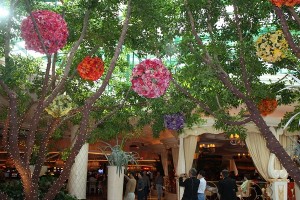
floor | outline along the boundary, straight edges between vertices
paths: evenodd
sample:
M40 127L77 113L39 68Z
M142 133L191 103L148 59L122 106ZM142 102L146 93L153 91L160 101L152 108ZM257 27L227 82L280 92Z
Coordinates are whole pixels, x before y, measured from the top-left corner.
M88 195L87 198L87 200L105 200L107 199L105 195L95 194L91 194L93 195ZM151 196L146 200L157 200L157 196ZM175 199L171 199L163 198L160 200L173 200Z

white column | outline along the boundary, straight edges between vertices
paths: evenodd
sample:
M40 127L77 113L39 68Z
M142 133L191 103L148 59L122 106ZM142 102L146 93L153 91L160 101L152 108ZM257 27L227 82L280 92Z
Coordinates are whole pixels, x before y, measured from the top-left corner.
M123 191L124 175L124 168L123 166L119 175L119 171L117 170L117 166L108 166L108 170L107 195L107 200L122 200Z
M70 173L67 187L69 194L74 196L78 199L86 199L87 174L88 166L88 158L89 144L85 143L82 147L75 159L75 163L73 165ZM78 126L73 126L71 129L71 141L76 141L76 133L78 129Z
M183 141L184 143L183 137L180 137L179 140L180 144L179 142L179 150L178 159L177 170L177 174L178 176L183 173L185 173L186 169L185 165L185 161L184 146ZM178 200L181 200L183 195L184 189L184 187L179 187L179 183L177 178L177 182Z
M272 195L272 199L275 200L287 200L287 180L285 179L277 179L276 181L272 182L271 183L271 190L273 191Z

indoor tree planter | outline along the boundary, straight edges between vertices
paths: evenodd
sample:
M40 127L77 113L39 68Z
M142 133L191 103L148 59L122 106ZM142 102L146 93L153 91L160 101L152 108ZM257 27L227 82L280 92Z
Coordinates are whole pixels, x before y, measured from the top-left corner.
M106 142L107 146L103 148L100 149L104 152L109 164L108 169L108 184L107 199L110 200L122 199L123 192L124 174L125 170L127 170L127 167L128 163L136 163L137 157L138 159L138 154L135 152L125 152L122 148L123 145L118 145L112 146ZM122 143L123 144L124 140Z

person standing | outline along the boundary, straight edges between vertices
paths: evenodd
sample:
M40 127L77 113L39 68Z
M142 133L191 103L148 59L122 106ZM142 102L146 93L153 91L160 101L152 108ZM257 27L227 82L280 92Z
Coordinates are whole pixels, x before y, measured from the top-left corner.
M161 172L157 172L157 175L155 179L155 184L158 196L158 200L161 200L163 192L163 178L160 173Z
M179 185L185 188L184 193L182 199L183 200L198 200L198 198L197 193L200 181L196 176L197 176L197 171L195 168L191 168L189 171L189 176L188 178L186 174L181 174L179 178Z
M201 170L200 170L197 177L199 179L200 183L198 189L198 200L205 200L205 195L206 183L207 185L205 178L204 179L205 175L205 171Z
M124 177L125 177L127 181L125 193L124 198L124 200L133 200L135 199L135 195L134 193L136 186L136 181L134 177L134 175L131 171L129 174L129 176L124 175Z
M143 174L144 188L144 190L145 200L147 200L148 194L149 194L150 186L150 180L148 176L146 171L144 171Z
M218 192L220 196L220 200L237 200L236 192L238 191L237 185L235 180L229 177L229 171L225 169L220 173L220 177L221 179L218 183Z
M141 173L138 173L138 177L137 188L137 200L144 200L144 183L143 178Z

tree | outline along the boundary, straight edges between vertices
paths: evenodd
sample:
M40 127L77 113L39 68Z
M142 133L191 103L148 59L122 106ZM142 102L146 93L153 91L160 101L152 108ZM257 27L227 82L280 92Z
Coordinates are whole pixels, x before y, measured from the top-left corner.
M28 0L25 4L15 1L10 1L10 6L11 16L7 22L5 36L5 66L2 71L0 83L2 87L2 94L9 104L8 109L6 113L3 134L3 140L8 153L13 160L17 170L20 174L24 190L24 199L38 199L38 186L39 172L46 156L49 141L54 132L63 121L61 117L50 118L44 115L43 110L48 107L58 94L62 94L68 87L68 81L72 80L71 68L74 64L75 56L87 33L92 33L88 28L88 24L91 19L91 15L98 11L92 9L96 2L91 0L87 3L81 2L70 2L65 7L65 15L68 16L67 12L71 7L84 9L86 10L84 16L77 10L77 13L70 13L69 17L73 14L77 14L79 18L83 19L82 29L77 40L76 26L72 35L70 37L69 46L65 50L70 52L67 56L60 57L56 54L46 53L47 66L45 72L41 71L35 71L35 76L33 81L28 81L24 91L25 84L17 85L16 80L22 83L22 79L28 79L28 74L24 77L14 77L12 73L19 67L24 67L31 66L37 63L22 63L22 60L18 60L10 54L10 43L13 20L12 15L13 11L17 11L17 7L25 6L30 12L32 8ZM102 94L108 84L113 72L123 44L128 26L131 7L130 1L128 1L127 10L122 29L113 54L107 56L111 61L106 73L105 77L100 85L96 89L94 93L88 94L87 98L82 100L78 107L73 112L79 112L78 119L79 129L76 142L73 147L64 167L64 171L45 195L43 199L53 199L62 187L67 178L75 158L80 149L87 139L90 132L90 114L93 105ZM38 133L43 135L39 145L39 155L32 177L29 168L29 162ZM28 114L31 118L31 123L28 128L28 133L26 136L26 150L23 156L20 151L18 144L20 127L24 128L24 124L28 121ZM56 66L57 58L65 59L60 67L63 67L63 73L59 74ZM105 14L111 17L110 12L117 12L114 8L115 4L110 4L107 11L101 13L105 18ZM94 125L101 124L101 120L97 120ZM38 86L40 86L32 92L30 90ZM110 20L117 21L116 16ZM42 124L44 119L46 122L46 126ZM116 38L111 38L111 41L116 41ZM7 199L4 193L2 199ZM43 46L44 52L48 50ZM36 94L36 99L31 95ZM34 81L39 82L35 86ZM45 130L39 131L40 127ZM40 41L44 40L40 36ZM36 25L34 29L38 29ZM12 78L4 78L8 76ZM21 101L22 97L25 101ZM52 69L52 74L49 73ZM24 109L19 109L24 106Z
M157 29L161 23L167 24L168 18L173 11L170 2L161 0L153 1L103 1L99 2L92 0L60 1L62 5L44 3L44 1L18 1L12 0L3 2L10 10L10 16L1 23L1 43L5 48L0 51L1 55L5 60L0 69L1 119L3 126L2 139L4 148L12 159L21 177L24 193L24 199L54 199L56 195L63 186L68 177L72 165L77 154L82 146L87 140L92 141L113 138L118 134L125 132L132 132L139 135L139 126L133 128L129 121L130 117L139 113L141 105L148 103L142 98L137 96L130 89L128 71L131 71L126 55L137 48L139 55L155 51L171 40L167 33L163 38ZM34 10L51 10L61 14L64 18L68 25L69 35L65 46L57 53L48 52L48 46L39 47L45 56L40 59L12 54L11 49L13 45L20 37L20 24L24 16L28 16L33 22L33 28L38 37L38 42L43 43L41 32L32 15ZM45 160L49 146L49 141L62 136L72 127L78 127L76 142L70 150L62 173L45 194L39 194L38 180L39 172ZM104 77L95 82L83 80L76 71L77 66L87 55L100 57L106 62ZM30 174L29 165L35 153L39 153L32 177ZM21 132L25 130L26 149L19 149L18 143L22 138ZM57 103L66 106L66 110L57 112ZM161 31L169 32L170 25L161 26ZM8 199L6 194L0 193L2 199ZM129 26L129 19L134 26ZM46 60L45 68L42 60ZM24 150L24 155L20 151ZM34 151L35 146L38 150Z
M181 84L185 87L180 86L173 78L173 82L178 89L191 99L206 113L217 119L216 126L223 129L228 133L238 132L244 138L245 131L242 126L251 122L256 125L267 142L267 146L271 153L274 153L293 179L300 185L300 172L298 166L287 153L272 133L264 120L258 107L260 100L268 98L274 98L276 93L281 95L281 103L286 103L290 102L295 94L291 93L277 93L283 87L284 83L280 81L274 84L267 84L259 82L259 76L266 73L272 74L283 68L287 68L293 70L298 76L298 48L293 40L283 13L284 8L274 7L276 13L280 20L279 24L272 11L272 4L269 2L253 1L249 2L231 1L228 5L227 1L210 1L199 3L195 1L191 1L185 0L183 8L189 22L185 27L191 31L183 35L181 61L187 68L180 71ZM265 61L257 58L254 42L254 37L260 36L262 26L270 26L276 30L281 25L286 39L294 55L287 55L288 59L272 63L271 67L267 66ZM245 109L236 116L231 116L227 109L243 104ZM216 22L222 17L226 20L222 27L218 29ZM230 15L224 10L231 4L233 9L232 15ZM289 8L290 12L296 20L298 15L294 9ZM253 5L259 6L260 10L253 10ZM190 73L197 74L197 76L189 76ZM275 17L268 20L268 16ZM295 28L295 24L289 26Z
M264 74L273 74L284 68L290 69L297 75L298 54L295 42L291 41L290 30L296 30L297 26L290 20L284 20L282 13L286 8L273 7L281 21L275 19L271 2L254 0L247 2L218 0L204 1L195 0L185 1L148 0L110 1L62 1L62 6L54 7L39 1L12 1L5 1L10 8L11 16L1 25L0 34L4 40L0 40L5 48L0 50L1 57L6 58L0 69L1 119L4 123L2 137L5 148L13 160L22 180L25 199L38 199L38 175L47 154L48 143L54 136L66 132L66 126L79 126L76 142L71 150L61 175L42 198L47 199L54 199L68 177L73 162L82 145L88 140L107 139L123 132L139 132L138 128L150 123L155 137L164 129L163 115L181 112L185 115L186 125L190 126L201 121L200 113L208 114L216 118L216 127L228 132L236 132L245 137L244 124L254 122L268 142L268 147L281 161L289 173L299 185L300 177L299 169L272 134L261 116L256 104L264 98L274 98L279 93L282 97L279 103L286 104L297 98L297 94L286 90L276 93L285 86L283 81L271 84L261 83L258 77ZM13 55L10 51L12 44L20 34L19 24L22 17L38 9L54 10L63 15L68 24L69 36L66 45L59 53L45 54L46 66L45 70L41 69L40 60ZM154 55L165 61L173 74L172 85L163 97L155 99L147 99L139 96L131 91L128 73L132 70L125 55L133 51L140 60L150 55ZM264 32L277 28L281 23L288 42L294 53L289 53L286 59L270 64L263 61L256 56L254 40ZM105 70L105 76L96 82L82 80L76 72L76 68L86 55L101 57L109 65ZM56 98L66 92L71 98L73 106L67 115L53 117L44 112ZM30 175L29 166L30 160L35 145L39 145L39 155L33 175ZM22 129L27 129L25 154L21 154L18 145ZM244 109L235 116L230 116L227 110L244 104ZM138 127L132 127L129 122L129 117L139 117ZM225 10L233 6L232 14ZM291 13L298 14L295 10L289 9ZM1 194L2 199L8 198L5 194ZM124 4L126 9L120 19L120 13L124 12ZM218 24L221 19L224 24ZM39 32L35 25L35 32Z

